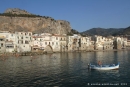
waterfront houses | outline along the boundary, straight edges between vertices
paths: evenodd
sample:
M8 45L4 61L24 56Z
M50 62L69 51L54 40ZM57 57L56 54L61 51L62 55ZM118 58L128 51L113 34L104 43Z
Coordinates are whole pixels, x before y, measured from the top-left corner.
M112 50L113 48L113 37L107 37L99 36L95 35L94 37L93 35L94 45L94 49L97 50Z
M126 37L112 37L114 36L105 37L96 35L94 36L88 36L84 37L79 34L75 34L71 36L67 36L66 34L61 35L57 34L44 33L38 34L32 34L32 32L14 32L4 31L0 31L0 52L40 52L57 52L78 51L86 51L101 50L105 50L122 49L128 49L126 48L130 46L129 39L128 41Z

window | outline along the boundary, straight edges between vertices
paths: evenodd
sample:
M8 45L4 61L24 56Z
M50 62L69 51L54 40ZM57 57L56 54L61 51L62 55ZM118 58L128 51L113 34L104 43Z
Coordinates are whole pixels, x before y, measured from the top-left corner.
M29 42L27 41L25 41L25 44L29 44Z
M56 37L56 40L58 40L58 37Z
M29 36L31 36L31 33L29 33Z
M0 39L0 41L4 41L4 39Z
M23 41L21 41L21 44L23 44Z
M56 45L58 45L58 42L56 42Z
M23 39L23 37L20 38Z
M52 42L52 45L54 45L54 42Z
M3 43L1 43L1 47L3 47Z
M45 42L45 45L47 45L47 42Z

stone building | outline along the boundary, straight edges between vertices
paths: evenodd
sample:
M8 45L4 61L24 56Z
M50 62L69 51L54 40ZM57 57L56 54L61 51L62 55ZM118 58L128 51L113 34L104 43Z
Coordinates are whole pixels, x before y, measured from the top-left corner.
M113 42L114 46L114 49L121 49L122 48L122 44L121 39L120 37L115 37Z
M67 39L66 35L60 35L60 51L63 52L67 51L67 42L66 44Z
M80 50L83 51L81 50L85 51L88 51L92 49L90 48L91 42L91 37L87 36L89 37L82 37L80 38L81 42L81 46Z
M81 48L81 41L80 37L82 36L75 34L72 36L68 36L68 42L67 40L68 47L68 51L79 51Z
M95 42L94 45L94 49L97 50L103 50L103 46L104 38L102 36L98 36L96 35L92 37L94 42Z
M17 52L30 52L31 50L31 45L30 44L32 40L32 32L15 32L16 40L15 38L16 44L16 48Z
M2 53L6 52L5 43L5 37L0 35L0 53Z

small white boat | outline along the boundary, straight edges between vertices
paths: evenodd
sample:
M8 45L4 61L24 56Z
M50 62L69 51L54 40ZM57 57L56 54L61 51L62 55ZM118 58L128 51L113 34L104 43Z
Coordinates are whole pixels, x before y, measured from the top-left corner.
M117 65L113 64L109 65L93 65L89 64L88 67L89 69L96 70L115 70L119 69L119 62Z

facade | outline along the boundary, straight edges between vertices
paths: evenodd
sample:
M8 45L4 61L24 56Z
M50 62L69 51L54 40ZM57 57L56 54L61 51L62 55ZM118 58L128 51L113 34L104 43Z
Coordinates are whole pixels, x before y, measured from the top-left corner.
M32 38L32 32L15 32L15 38L16 36L15 43L16 41L15 45L16 43L16 51L19 52L30 52L31 50L31 45L30 45Z
M60 38L60 51L63 52L67 51L67 46L66 48L67 44L66 42L67 38L66 35L61 35Z
M127 40L127 38L121 37L115 37L113 42L114 44L114 49L125 49L128 43Z
M68 37L67 43L68 41L67 45L68 43L68 51L79 51L81 48L81 41L80 37L82 36L75 34L72 36L68 36L67 39Z
M5 37L0 35L0 53L2 53L6 52L5 43Z
M103 50L112 50L114 46L113 45L113 37L109 38L107 38L103 37L105 38L103 44Z
M7 31L0 31L0 34L3 38L4 36L4 43L3 47L6 47L4 49L6 50L3 52L14 52L15 48L15 37L14 33L11 33Z
M109 50L113 49L114 45L113 47L113 37L104 37L95 35L93 38L94 42L95 41L94 45L94 49L97 50Z
M42 43L40 43L42 39L42 37L37 35L33 35L35 36L32 36L31 47L31 51L37 52L40 48L43 49L42 46L43 48Z
M104 39L106 39L101 36L99 36L95 35L93 38L94 42L95 40L94 49L97 50L103 50Z
M83 51L100 50L104 50L121 49L125 49L129 47L130 47L130 41L125 37L115 37L111 36L107 37L99 36L96 35L92 37L88 36L87 37L83 37L77 34L75 34L72 36L67 36L64 34L65 35L53 34L48 33L36 34L32 35L32 32L17 32L13 33L6 31L0 31L0 52L28 52L32 51L39 52L37 51L46 52L58 52L75 51Z
M16 52L16 40L15 42L16 38L16 37L14 33L10 33L10 31L6 36L5 46L6 48L6 52Z
M60 35L52 35L51 40L52 40L51 43L52 48L54 52L60 52L61 48L60 43L60 39L61 41Z
M89 37L82 37L80 38L81 42L80 40L81 44L81 46L80 50L89 51L91 50L91 44L92 46L91 41L91 37L87 36Z

